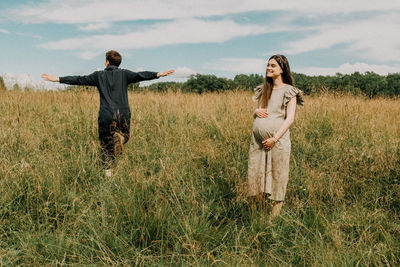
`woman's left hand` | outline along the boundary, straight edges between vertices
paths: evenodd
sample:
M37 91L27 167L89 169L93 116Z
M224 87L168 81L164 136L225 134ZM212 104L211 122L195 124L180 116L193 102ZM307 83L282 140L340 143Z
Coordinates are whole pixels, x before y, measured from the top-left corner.
M267 138L269 139L264 139L266 140L262 141L262 144L265 150L269 151L270 150L273 148L276 142L276 139L272 138Z

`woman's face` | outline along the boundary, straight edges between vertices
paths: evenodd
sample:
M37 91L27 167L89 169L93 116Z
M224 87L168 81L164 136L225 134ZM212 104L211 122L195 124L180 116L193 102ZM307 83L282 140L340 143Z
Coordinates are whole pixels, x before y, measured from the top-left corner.
M282 75L283 71L275 59L271 59L268 61L267 68L267 77L274 78L276 78Z

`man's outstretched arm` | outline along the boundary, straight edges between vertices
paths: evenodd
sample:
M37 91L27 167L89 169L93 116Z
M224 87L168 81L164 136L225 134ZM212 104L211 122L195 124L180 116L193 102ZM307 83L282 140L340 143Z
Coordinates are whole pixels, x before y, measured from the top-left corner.
M96 72L86 76L71 76L57 77L50 74L42 74L42 76L41 77L48 81L64 83L64 84L77 85L81 85L96 86L98 85L97 76Z
M128 70L127 73L128 82L130 83L134 83L142 81L150 80L160 78L158 77L162 77L170 75L175 72L173 71L175 70L169 70L162 72L155 72L147 71L137 72L133 72Z

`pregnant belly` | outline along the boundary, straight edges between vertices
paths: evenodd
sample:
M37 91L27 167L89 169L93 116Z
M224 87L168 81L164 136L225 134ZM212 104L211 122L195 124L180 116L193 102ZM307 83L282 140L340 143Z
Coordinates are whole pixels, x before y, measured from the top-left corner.
M283 121L279 119L266 117L268 118L256 118L253 124L253 126L252 130L257 142L261 143L264 140L268 138L272 137L279 128Z

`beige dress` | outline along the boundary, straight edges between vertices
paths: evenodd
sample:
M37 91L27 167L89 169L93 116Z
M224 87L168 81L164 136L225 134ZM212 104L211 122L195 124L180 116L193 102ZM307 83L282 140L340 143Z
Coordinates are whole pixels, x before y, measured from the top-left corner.
M292 97L297 96L297 105L303 105L302 91L290 85L285 85L278 89L273 89L267 108L268 117L264 118L255 118L252 129L252 135L250 144L248 166L248 196L256 196L262 193L266 193L270 199L277 201L283 201L285 197L289 171L289 164L291 145L289 128L269 152L262 147L262 141L273 136L280 128L286 117L286 108L287 104ZM252 100L260 102L261 91L263 86L258 86L255 90L255 96Z

